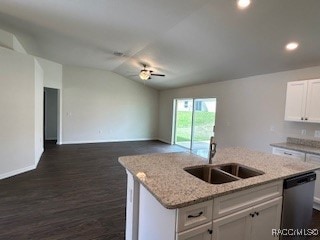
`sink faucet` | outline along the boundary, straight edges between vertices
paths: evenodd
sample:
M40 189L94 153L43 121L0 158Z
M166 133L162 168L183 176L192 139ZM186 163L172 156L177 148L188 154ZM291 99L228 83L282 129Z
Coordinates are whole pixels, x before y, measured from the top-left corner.
M216 150L217 145L214 139L214 137L211 137L210 140L209 155L209 164L212 164L213 157L215 156Z

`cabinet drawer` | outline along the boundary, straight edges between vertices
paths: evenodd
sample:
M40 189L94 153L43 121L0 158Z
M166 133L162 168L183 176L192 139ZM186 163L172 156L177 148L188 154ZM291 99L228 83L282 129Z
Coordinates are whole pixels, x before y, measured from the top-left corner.
M283 195L282 194L283 180L255 187L223 196L214 199L213 210L213 220L233 213L255 205L269 200Z
M209 201L208 201L190 206L184 208L178 209L177 214L177 227L176 231L179 232L192 228L211 221L212 219L212 211L213 201L211 200Z
M188 230L180 233L177 233L177 235L176 239L179 240L191 240L195 239L200 240L211 240L212 238L212 222L205 224Z
M297 151L289 150L286 149L273 147L273 154L278 155L284 156L292 158L302 160L300 161L305 161L305 156L306 154L302 152Z

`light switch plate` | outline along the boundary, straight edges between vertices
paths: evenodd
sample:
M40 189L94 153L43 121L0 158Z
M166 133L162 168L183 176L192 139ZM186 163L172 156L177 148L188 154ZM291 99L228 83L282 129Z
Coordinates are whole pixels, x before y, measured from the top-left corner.
M320 130L316 130L314 136L316 138L320 138Z

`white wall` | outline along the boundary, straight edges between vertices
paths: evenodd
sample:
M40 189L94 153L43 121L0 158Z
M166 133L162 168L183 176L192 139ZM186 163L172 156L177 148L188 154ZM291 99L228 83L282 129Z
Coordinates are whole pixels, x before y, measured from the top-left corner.
M20 52L26 54L27 54L27 52L24 47L21 43L16 37L16 36L13 35L13 50L18 51L16 52Z
M58 110L57 112L58 106L58 90L56 89L49 88L45 88L45 140L57 140L57 130Z
M56 138L57 140L57 144L61 144L62 142L62 65L58 63L51 61L38 57L36 57L41 66L44 71L44 87L48 88L57 89L58 89L58 99L57 118L58 116L57 128L58 130Z
M63 143L73 143L94 142L157 139L158 117L158 91L120 76L114 73L106 71L79 67L63 66Z
M43 145L44 141L43 136L43 114L44 116L43 110L44 106L43 105L44 101L43 96L44 95L43 90L43 84L44 74L43 70L37 60L33 60L35 61L35 74L34 78L35 84L35 93L34 97L35 103L35 116L34 120L35 130L35 135L34 139L35 143L35 165L37 165L43 152Z
M1 29L0 30L0 46L3 47L11 49L13 49L13 34L12 34Z
M35 63L33 57L4 48L0 48L0 110L0 127L1 131L0 138L0 179L35 168L35 163L37 160L35 153L35 119L36 113L35 103L38 102L34 97L39 95L35 93L36 88L35 83ZM41 84L38 77L37 83ZM37 151L37 158L39 155L39 151Z
M0 46L14 50L18 52L24 53L25 54L27 53L25 49L18 39L11 33L5 31L1 29L0 30Z
M41 66L44 71L44 87L57 89L61 89L62 87L62 65L58 63L51 61L38 57L36 57L37 60Z
M285 141L287 136L296 137L312 138L315 130L320 130L320 124L305 123L285 122L284 117L286 89L286 82L291 81L315 78L319 78L320 74L320 66L316 67L296 70L256 76L240 79L176 89L163 91L160 92L159 109L159 139L167 142L171 142L172 128L173 98L178 98L217 97L216 130L215 136L219 147L236 146L242 146L257 150L271 152L270 143ZM307 136L301 136L301 129L307 129Z

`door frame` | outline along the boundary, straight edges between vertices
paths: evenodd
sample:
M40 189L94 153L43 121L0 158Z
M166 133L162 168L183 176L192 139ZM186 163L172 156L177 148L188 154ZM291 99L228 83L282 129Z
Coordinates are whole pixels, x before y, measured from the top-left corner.
M45 119L45 111L46 105L45 107L46 101L46 94L45 90L48 89L52 89L57 90L57 117L57 140L56 144L59 145L63 144L62 143L62 89L57 88L53 87L45 87L44 85L43 89L44 95L43 105L44 103L43 110L43 132L44 143L45 141Z

